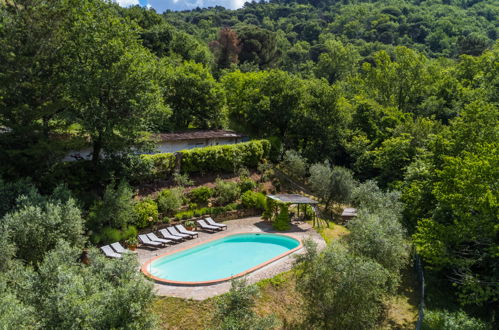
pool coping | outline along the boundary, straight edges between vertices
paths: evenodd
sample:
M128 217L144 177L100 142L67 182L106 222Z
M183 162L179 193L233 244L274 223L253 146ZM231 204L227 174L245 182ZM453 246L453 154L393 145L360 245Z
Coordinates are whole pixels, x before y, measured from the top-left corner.
M303 247L302 240L294 235L286 233L272 233L239 232L231 233L227 232L225 234L203 241L191 246L185 247L168 252L155 257L148 260L142 265L141 269L142 273L156 282L165 284L183 286L198 286L216 284L225 282L244 276L268 265L297 251ZM214 280L206 281L187 282L181 281L174 281L161 278L154 276L146 269L152 262L160 258L190 249L191 249L203 244L230 236L237 235L240 234L262 234L264 235L269 234L289 237L297 240L299 244L298 246L275 257L242 272L232 276Z

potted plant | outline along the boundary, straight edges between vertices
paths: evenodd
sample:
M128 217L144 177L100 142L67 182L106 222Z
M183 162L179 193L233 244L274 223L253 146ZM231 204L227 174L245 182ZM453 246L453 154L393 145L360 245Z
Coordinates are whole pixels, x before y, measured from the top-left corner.
M195 225L194 221L189 221L191 220L185 222L185 226L187 230L191 230L195 229L195 227L194 229Z
M129 238L125 241L125 243L128 249L132 250L130 251L135 251L137 247L138 243L137 237L133 236Z

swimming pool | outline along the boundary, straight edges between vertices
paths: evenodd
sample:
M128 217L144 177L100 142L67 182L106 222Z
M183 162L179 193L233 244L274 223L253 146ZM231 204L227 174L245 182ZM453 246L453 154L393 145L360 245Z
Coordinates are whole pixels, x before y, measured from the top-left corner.
M146 275L157 281L172 284L194 285L207 284L226 281L246 274L264 266L297 250L302 246L300 241L288 235L263 233L238 233L201 243L191 248L174 251L157 257L143 264L142 270Z

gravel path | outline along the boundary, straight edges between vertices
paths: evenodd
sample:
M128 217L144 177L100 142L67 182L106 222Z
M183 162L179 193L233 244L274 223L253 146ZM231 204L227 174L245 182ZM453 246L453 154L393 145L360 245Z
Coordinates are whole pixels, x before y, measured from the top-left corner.
M270 223L266 222L259 217L249 217L225 222L228 226L227 231L216 233L200 232L199 238L180 243L163 249L151 250L142 247L137 249L140 264L143 265L147 260L170 251L191 246L209 239L213 239L231 232L266 232L270 233L275 232L272 228ZM199 286L184 286L172 285L161 283L155 283L155 288L156 294L166 296L172 296L199 300L203 300L229 291L231 285L230 281L226 282L209 285ZM245 276L248 283L254 283L264 279L273 277L279 273L292 269L295 254L303 253L303 248L289 255L267 265ZM309 224L303 223L293 225L291 229L284 233L289 233L302 240L306 238L310 238L317 243L319 249L325 248L326 244L322 238Z

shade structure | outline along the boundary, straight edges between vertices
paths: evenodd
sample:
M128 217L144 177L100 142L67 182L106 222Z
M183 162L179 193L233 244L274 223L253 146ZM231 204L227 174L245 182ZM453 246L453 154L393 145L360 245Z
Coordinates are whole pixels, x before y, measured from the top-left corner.
M302 195L296 194L277 194L275 195L267 195L267 197L271 198L278 201L288 204L318 204L319 202L308 197Z

